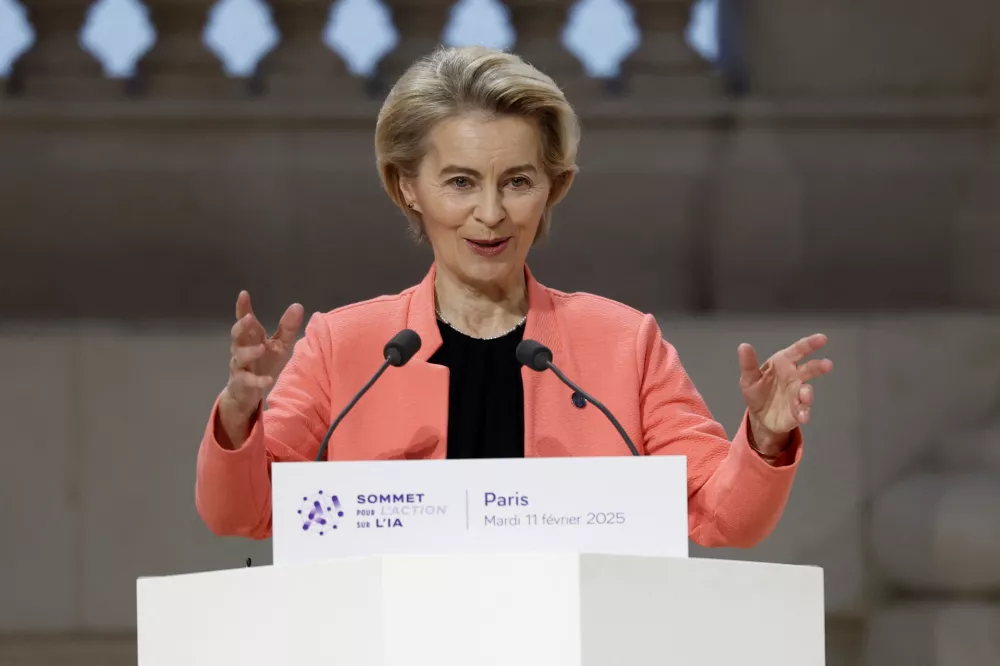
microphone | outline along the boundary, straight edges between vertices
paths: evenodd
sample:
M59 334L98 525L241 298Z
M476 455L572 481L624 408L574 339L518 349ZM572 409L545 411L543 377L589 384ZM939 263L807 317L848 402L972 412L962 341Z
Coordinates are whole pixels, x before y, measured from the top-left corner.
M521 364L533 370L540 372L550 369L560 380L595 406L609 419L626 443L633 456L639 456L640 454L621 425L609 410L601 403L584 391L564 375L552 361L553 355L550 349L535 340L527 339L519 343L516 349L516 357Z
M332 423L326 433L315 459L316 463L322 461L325 457L329 441L335 428L359 400L371 387L389 366L401 367L411 359L421 347L421 339L415 331L408 329L404 329L398 333L384 346L383 353L385 360L379 369L346 406Z

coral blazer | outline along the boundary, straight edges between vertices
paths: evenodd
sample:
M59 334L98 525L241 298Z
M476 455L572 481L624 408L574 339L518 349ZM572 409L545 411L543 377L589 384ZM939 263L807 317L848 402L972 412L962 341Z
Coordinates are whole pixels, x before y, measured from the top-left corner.
M218 403L213 408L197 455L196 508L213 533L266 539L271 533L271 462L314 460L329 424L383 361L383 345L402 328L414 329L422 338L422 347L406 366L389 369L343 420L330 439L327 457L332 460L397 460L446 457L449 369L427 362L442 343L434 312L434 266L421 283L395 295L385 296L312 316L288 363L257 415L248 438L238 450L223 449L214 437ZM752 547L771 533L784 509L802 454L802 432L795 430L792 444L777 467L768 464L749 446L746 413L733 441L713 418L670 344L662 338L656 319L614 301L586 293L565 293L544 287L526 269L529 309L524 336L550 347L559 368L612 410L643 455L685 455L688 463L689 529L692 540L704 546ZM523 368L526 457L631 455L613 425L591 404L579 409L571 399L571 391L552 373Z

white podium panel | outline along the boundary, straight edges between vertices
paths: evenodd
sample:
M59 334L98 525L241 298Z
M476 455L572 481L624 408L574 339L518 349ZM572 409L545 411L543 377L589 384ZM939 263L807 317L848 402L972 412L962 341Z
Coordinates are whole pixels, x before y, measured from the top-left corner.
M689 542L687 458L680 456L615 456L449 460L375 461L272 464L273 562L278 565L323 561L335 557L376 555L546 552L597 553L620 555L687 557Z
M817 568L720 560L603 555L457 554L433 556L385 556L138 579L138 666L300 665L331 664L354 666L688 666L823 666L824 662L823 570Z

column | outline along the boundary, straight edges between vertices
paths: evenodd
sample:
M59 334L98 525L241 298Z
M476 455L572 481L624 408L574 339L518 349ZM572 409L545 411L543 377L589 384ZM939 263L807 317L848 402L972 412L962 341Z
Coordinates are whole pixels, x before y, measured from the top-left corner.
M440 45L443 33L448 21L453 0L382 0L391 10L394 24L399 36L397 46L379 62L377 78L382 86L389 88L416 59L429 54Z
M208 13L215 0L143 0L149 9L150 19L156 29L156 43L138 62L134 88L142 94L154 97L204 97L233 96L243 90L239 81L226 76L221 62L205 45L203 35Z
M952 246L946 250L949 254L951 281L949 302L953 306L970 310L994 310L1000 306L1000 262L996 261L1000 254L1000 192L997 187L1000 177L1000 116L992 132L982 132L981 140L986 149L970 175L966 191L951 222Z
M114 95L121 86L104 76L100 63L82 47L79 36L86 19L90 3L73 0L21 0L35 32L35 42L13 65L8 84L11 94L35 97L86 97Z
M331 4L330 0L269 0L274 23L280 34L280 42L261 61L255 76L255 86L270 97L328 97L359 88L359 83L350 73L339 55L327 46L323 40L323 33L328 20Z
M563 32L567 23L569 10L577 0L506 0L516 34L516 41L513 51L552 78L571 98L583 88L597 88L597 82L588 77L583 65L575 55L566 48L563 42Z
M704 205L709 214L699 230L707 251L704 264L710 267L712 307L727 312L773 312L810 305L808 295L803 293L801 276L809 271L807 245L808 219L806 184L798 171L786 137L780 130L760 121L759 112L737 105L732 116L733 126L729 132L717 132L718 150L708 156L712 165Z
M700 56L686 41L685 33L691 17L691 10L694 0L632 0L636 23L640 31L641 45L622 63L622 74L630 93L657 96L695 96L716 95L722 92L721 78L713 72L711 65Z
M1000 179L1000 4L994 4L992 27L992 59L994 63L992 80L987 99L992 106L992 130L983 132L982 142L987 148L972 177L968 191L960 205L952 226L953 240L951 250L951 305L972 310L982 309L991 310L1000 307L1000 290L996 287L1000 282L1000 225L996 224L1000 216L1000 190L996 187Z

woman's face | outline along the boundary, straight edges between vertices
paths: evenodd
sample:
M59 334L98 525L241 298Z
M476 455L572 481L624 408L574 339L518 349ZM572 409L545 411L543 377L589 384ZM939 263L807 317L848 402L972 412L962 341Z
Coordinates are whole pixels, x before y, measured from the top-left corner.
M520 277L529 250L534 242L551 191L551 183L541 164L541 133L533 121L518 117L488 118L480 114L469 114L447 120L438 125L430 135L428 150L415 178L404 181L401 185L405 197L422 216L426 234L432 246L439 270L446 270L459 280L479 289L502 286Z

